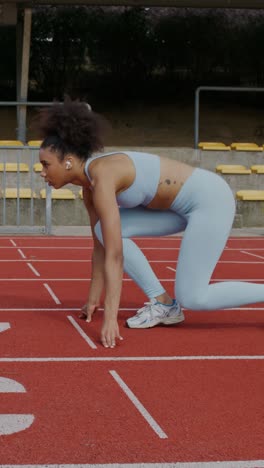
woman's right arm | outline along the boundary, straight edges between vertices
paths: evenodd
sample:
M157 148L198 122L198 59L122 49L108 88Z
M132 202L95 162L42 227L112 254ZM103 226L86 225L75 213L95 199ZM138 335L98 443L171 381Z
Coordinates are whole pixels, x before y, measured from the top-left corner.
M94 246L92 256L92 265L91 280L87 302L83 308L82 307L83 312L86 317L86 321L90 322L93 314L100 305L100 300L104 286L104 266L105 252L104 248L95 235L94 228L98 220L93 204L92 199L92 191L85 187L83 189L83 198L84 204L87 210L89 215L92 234Z

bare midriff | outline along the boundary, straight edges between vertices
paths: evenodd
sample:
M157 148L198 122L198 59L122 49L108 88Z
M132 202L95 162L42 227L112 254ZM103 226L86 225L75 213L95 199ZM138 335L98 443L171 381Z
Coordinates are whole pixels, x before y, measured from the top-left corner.
M160 179L158 187L156 194L152 200L148 205L147 208L153 209L157 209L161 210L169 208L184 184L189 177L191 175L195 168L186 164L172 159L166 158L160 158Z

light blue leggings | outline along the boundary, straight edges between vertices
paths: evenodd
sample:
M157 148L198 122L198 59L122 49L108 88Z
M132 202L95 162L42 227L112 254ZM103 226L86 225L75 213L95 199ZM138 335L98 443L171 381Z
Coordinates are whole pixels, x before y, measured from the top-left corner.
M130 238L140 236L164 236L184 231L178 259L175 284L175 296L180 304L186 308L196 310L209 310L220 309L264 301L264 284L232 281L209 284L212 274L226 244L233 222L235 211L235 201L230 188L222 178L212 172L201 169L195 169L180 191L169 210L152 210L140 207L128 209L120 208L123 244L124 264L124 270L137 284L149 298L154 298L166 292L140 249ZM96 224L95 231L98 238L102 244L100 223Z

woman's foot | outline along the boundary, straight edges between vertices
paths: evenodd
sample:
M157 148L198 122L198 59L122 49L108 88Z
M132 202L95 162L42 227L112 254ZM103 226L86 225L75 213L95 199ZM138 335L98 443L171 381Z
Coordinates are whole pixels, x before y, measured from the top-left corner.
M127 320L127 324L129 328L151 328L159 324L170 325L179 323L183 321L185 317L182 311L179 303L174 299L171 305L166 305L159 302L155 299L151 299L150 302L145 303L145 306L138 310L137 314Z

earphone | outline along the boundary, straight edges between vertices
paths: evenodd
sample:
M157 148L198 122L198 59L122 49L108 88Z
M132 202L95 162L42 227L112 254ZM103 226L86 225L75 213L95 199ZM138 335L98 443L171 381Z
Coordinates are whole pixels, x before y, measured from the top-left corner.
M66 161L66 169L68 170L72 168L72 165L70 161L68 161L70 160Z

